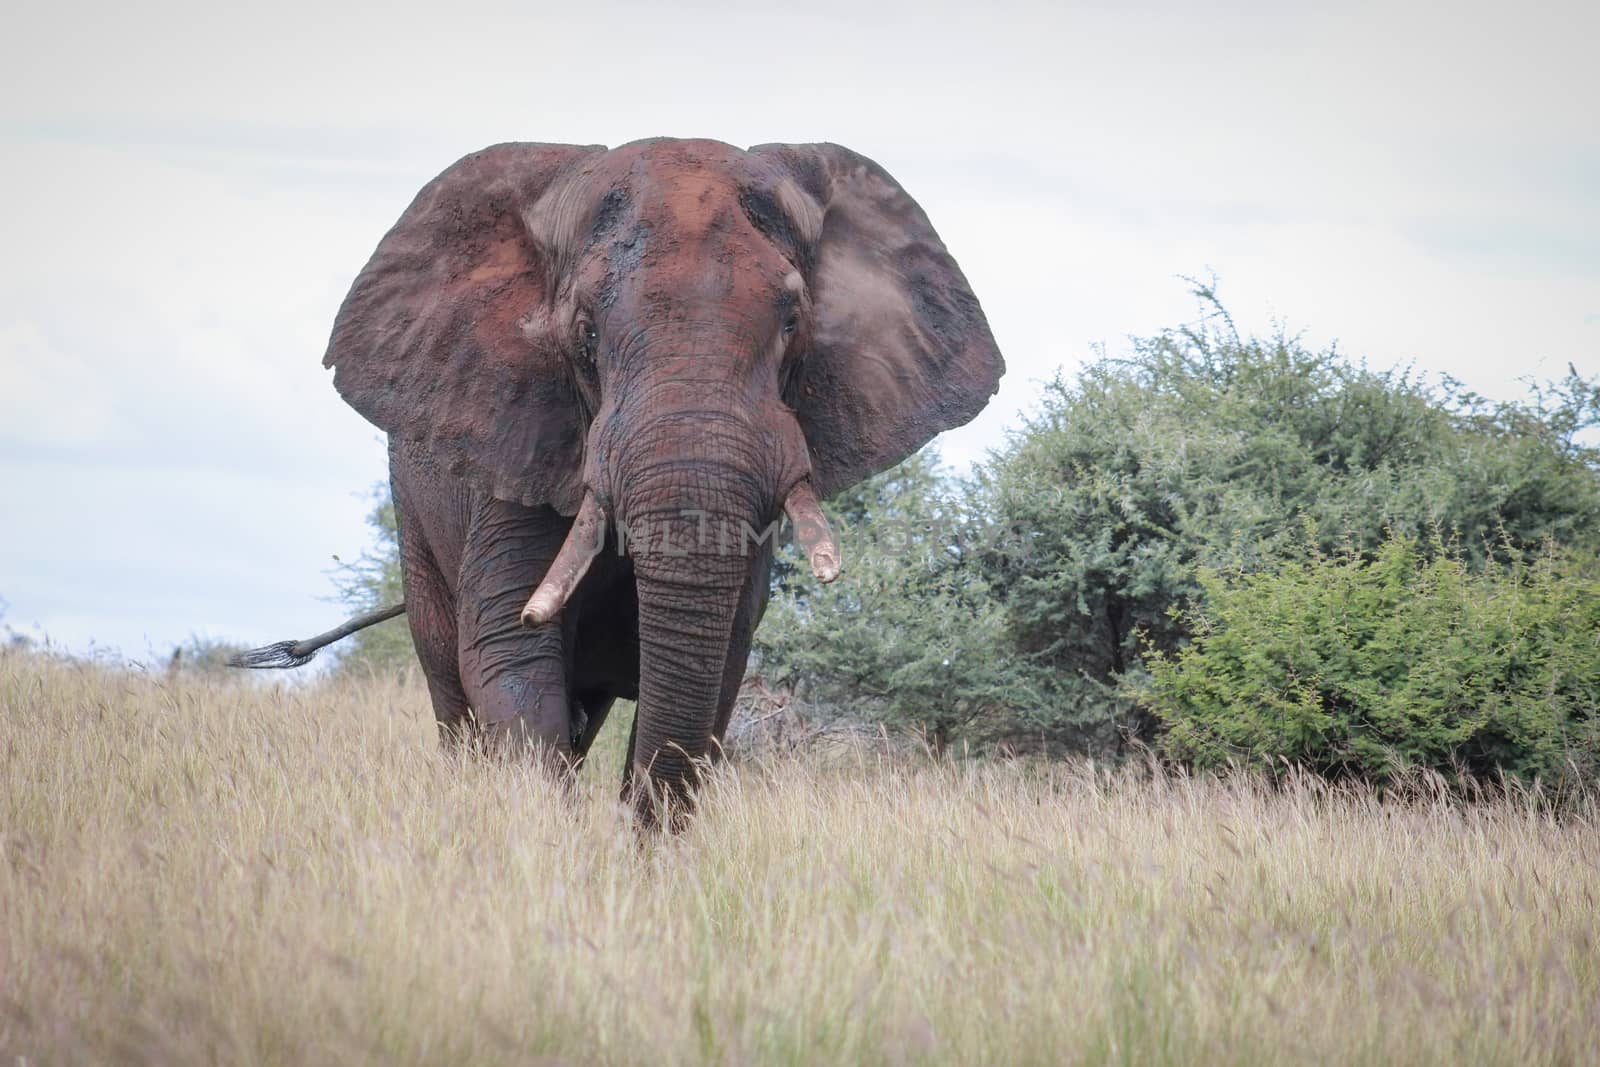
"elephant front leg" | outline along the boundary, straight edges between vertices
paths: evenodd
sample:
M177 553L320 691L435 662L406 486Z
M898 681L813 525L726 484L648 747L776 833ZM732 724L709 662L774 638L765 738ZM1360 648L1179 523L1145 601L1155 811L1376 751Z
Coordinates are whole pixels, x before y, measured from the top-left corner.
M567 629L561 617L532 630L521 625L520 614L529 592L544 575L565 537L568 521L549 508L530 508L488 499L477 506L463 555L458 607L460 675L478 732L491 747L502 749L537 749L566 767L573 761L573 713L570 681L571 661Z
M391 446L391 482L399 540L402 579L406 608L406 617L417 657L424 672L441 739L447 750L453 750L465 738L470 722L468 701L460 677L458 618L455 597L427 538L425 524L420 520L425 509L414 501L408 481L403 476L405 460L396 446Z
M506 750L537 748L570 762L574 726L564 659L564 644L558 622L538 631L508 635L488 634L479 643L463 649L461 657L463 679L476 728L490 748Z

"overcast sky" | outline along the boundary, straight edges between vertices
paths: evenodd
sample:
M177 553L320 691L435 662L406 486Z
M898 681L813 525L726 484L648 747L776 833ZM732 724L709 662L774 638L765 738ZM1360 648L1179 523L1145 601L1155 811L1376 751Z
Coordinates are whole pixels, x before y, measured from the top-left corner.
M649 135L709 136L734 143L835 140L878 160L921 202L976 288L1010 367L997 400L973 425L943 438L945 457L960 466L997 444L1054 370L1196 316L1183 275L1214 274L1240 328L1265 331L1277 320L1379 367L1408 361L1502 398L1521 393L1518 377L1600 372L1600 24L1594 4L1339 4L1320 14L1279 3L755 3L386 3L363 10L291 2L238 6L207 3L11 3L0 20L0 588L8 625L82 651L96 645L144 658L196 634L260 642L317 632L343 616L327 599L332 555L355 556L367 542L365 491L385 475L380 434L339 400L319 362L336 307L375 243L425 181L464 153L506 139L618 144Z

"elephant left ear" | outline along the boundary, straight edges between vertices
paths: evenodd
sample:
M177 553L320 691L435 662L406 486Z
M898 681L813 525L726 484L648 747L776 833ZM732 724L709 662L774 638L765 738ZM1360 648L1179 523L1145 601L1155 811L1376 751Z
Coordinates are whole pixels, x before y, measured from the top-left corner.
M802 352L790 398L809 444L815 488L826 497L898 462L941 432L972 420L995 392L1005 366L977 297L919 205L881 166L854 152L834 144L774 145L752 147L751 153L771 160L805 199L809 225L798 225L814 311L808 347Z

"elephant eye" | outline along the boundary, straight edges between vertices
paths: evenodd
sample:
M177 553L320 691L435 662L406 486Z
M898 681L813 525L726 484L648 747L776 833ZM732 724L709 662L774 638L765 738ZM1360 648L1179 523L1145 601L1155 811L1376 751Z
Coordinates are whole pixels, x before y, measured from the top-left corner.
M592 321L585 319L579 319L576 329L579 353L585 360L592 361L594 357L594 350L597 339L597 331Z
M785 322L782 328L783 335L786 337L791 336L797 331L799 324L798 316L791 315Z

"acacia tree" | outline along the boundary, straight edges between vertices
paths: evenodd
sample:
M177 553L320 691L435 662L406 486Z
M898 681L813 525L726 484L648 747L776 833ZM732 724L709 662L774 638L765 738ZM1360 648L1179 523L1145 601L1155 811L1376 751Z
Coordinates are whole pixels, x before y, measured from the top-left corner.
M1240 338L1221 312L1207 324L1136 342L1128 359L1101 359L1048 385L1037 411L977 478L974 509L1025 535L1000 542L982 558L991 589L1004 605L1011 648L1048 672L1058 699L1109 718L1119 734L1148 738L1158 725L1125 683L1142 677L1145 653L1175 651L1191 632L1183 611L1202 601L1201 566L1249 574L1295 557L1308 527L1323 551L1350 549L1369 555L1393 532L1424 545L1450 545L1472 569L1539 551L1551 539L1592 555L1600 545L1600 451L1583 443L1583 432L1600 421L1600 394L1575 372L1521 402L1492 404L1447 381L1435 385L1405 370L1377 371L1343 360L1335 350L1312 351L1281 331L1268 339Z

